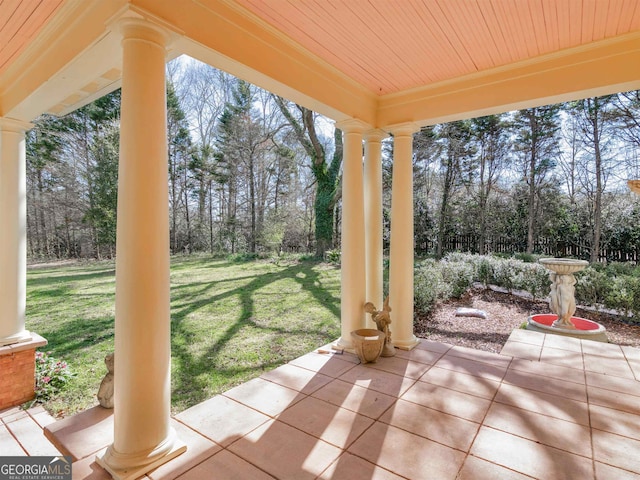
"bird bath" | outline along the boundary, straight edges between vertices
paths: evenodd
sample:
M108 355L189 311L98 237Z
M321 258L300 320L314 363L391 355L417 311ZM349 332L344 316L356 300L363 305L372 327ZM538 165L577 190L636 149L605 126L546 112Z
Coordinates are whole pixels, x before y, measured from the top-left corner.
M585 339L607 342L606 331L605 327L596 322L582 318L573 316L576 310L575 299L575 287L576 280L573 274L583 269L588 265L588 261L559 258L545 258L538 261L551 271L549 277L552 282L549 303L553 314L542 314L529 316L527 329L547 333L551 333Z

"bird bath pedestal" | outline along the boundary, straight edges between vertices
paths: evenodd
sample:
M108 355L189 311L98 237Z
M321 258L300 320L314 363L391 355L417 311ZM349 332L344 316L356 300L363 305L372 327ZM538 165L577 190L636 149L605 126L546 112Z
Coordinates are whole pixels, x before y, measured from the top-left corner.
M583 269L588 265L588 261L559 258L545 258L538 261L551 271L549 278L552 282L550 296L550 308L555 315L543 314L530 316L528 320L527 329L547 333L551 333L585 339L607 342L606 331L603 325L593 321L573 316L576 310L575 299L575 287L576 280L573 274Z

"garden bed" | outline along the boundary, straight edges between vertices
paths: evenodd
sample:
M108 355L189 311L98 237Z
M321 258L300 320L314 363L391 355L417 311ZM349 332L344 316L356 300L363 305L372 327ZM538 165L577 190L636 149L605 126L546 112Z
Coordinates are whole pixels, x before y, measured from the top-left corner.
M493 352L499 353L513 329L518 328L526 321L529 315L539 313L549 313L549 305L543 301L536 301L505 293L475 288L470 290L459 299L454 299L437 304L429 314L417 316L415 324L416 337ZM604 325L610 342L640 348L640 325L627 322L622 318L609 314L589 311L578 308L575 315L596 321ZM487 319L456 316L456 310L461 307L478 309L487 312Z

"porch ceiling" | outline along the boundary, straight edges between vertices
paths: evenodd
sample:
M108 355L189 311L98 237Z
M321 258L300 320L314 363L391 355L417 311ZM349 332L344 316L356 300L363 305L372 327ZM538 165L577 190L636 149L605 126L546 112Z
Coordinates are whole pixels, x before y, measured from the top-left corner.
M5 0L0 2L0 115L28 121L43 112L64 114L119 86L121 63L119 37L109 27L113 19L126 12L156 21L175 33L169 57L185 53L339 120L353 117L380 128L411 121L422 125L588 96L640 88L640 4L634 0L406 0L400 1L378 0L95 0Z

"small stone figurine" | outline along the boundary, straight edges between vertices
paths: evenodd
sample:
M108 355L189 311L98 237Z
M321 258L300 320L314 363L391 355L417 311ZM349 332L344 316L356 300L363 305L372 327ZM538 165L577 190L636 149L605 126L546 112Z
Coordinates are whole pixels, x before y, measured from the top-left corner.
M103 379L100 385L97 397L99 402L102 407L110 409L114 407L113 399L114 387L114 353L110 353L105 358L105 362L108 372Z
M388 357L395 356L395 349L391 340L391 333L389 327L391 323L390 313L391 309L389 305L389 296L387 296L383 305L383 310L380 311L376 310L375 306L370 302L365 303L364 310L371 315L372 320L376 325L378 330L385 333L385 340L383 350L381 354L382 357Z

